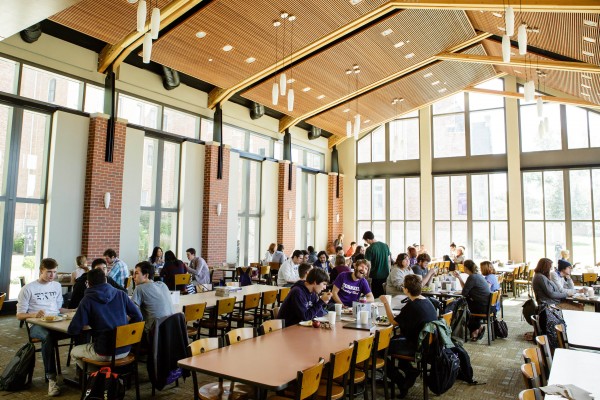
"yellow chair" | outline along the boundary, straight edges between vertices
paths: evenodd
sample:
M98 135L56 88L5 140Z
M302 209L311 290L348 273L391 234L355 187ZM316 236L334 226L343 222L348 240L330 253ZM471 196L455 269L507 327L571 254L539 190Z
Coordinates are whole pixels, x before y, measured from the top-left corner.
M211 310L211 314L208 319L202 319L200 322L200 326L209 330L209 336L213 337L217 336L217 331L221 330L221 337L224 342L225 331L229 331L231 328L231 316L233 312L236 300L235 296L218 300L215 307Z
M261 293L256 293L252 294L248 294L244 295L242 305L236 309L234 313L231 318L232 320L237 322L237 327L243 327L247 323L252 323L253 326L255 326L258 319L258 310L260 303L261 297Z
M384 391L384 396L386 400L389 399L387 379L387 367L388 351L394 332L394 326L390 325L389 327L376 331L374 343L375 351L373 351L371 360L367 364L375 367L371 369L371 388L373 397L375 392L375 374L378 369L383 373Z
M186 285L190 284L191 280L191 275L187 273L183 273L185 274L175 274L174 278L174 282L176 286L176 287L180 285Z
M251 279L259 284L265 284L272 285L271 271L270 266L261 266L260 264L255 267L256 269L257 267L258 272L259 273L255 276Z
M456 266L458 270L460 273L464 273L464 265L462 264L457 264L457 266Z
M523 350L522 355L525 363L532 363L535 367L535 371L537 376L542 377L541 354L537 347L531 347ZM540 379L541 384L545 384L545 379Z
M262 335L270 333L279 330L283 329L285 326L285 320L281 319L271 319L262 323L262 324L259 328L259 334Z
M330 358L327 376L321 380L317 393L317 399L336 400L344 397L347 377L350 370L354 346L354 344L350 344L350 346L343 350L330 354Z
M275 305L277 301L278 293L276 289L271 291L263 292L261 296L261 303L260 307L258 311L258 324L262 324L266 320L275 318L273 310Z
M583 273L582 276L582 280L584 285L588 284L590 286L594 284L598 279L598 274L596 273Z
M568 349L569 349L569 345L568 341L567 334L565 327L563 324L559 324L555 326L555 327L557 335L558 344L559 348Z
M254 327L248 327L244 328L240 328L234 329L228 332L226 336L227 345L231 345L239 343L252 338L256 337L256 331Z
M519 393L519 400L542 400L544 399L544 395L542 391L537 388L533 388L535 389L528 389L524 390Z
M318 364L297 373L295 384L296 391L293 397L288 397L276 395L269 397L269 400L279 400L292 398L298 400L302 400L311 397L318 391L323 371L324 359L320 359Z
M541 335L536 337L536 343L539 349L539 353L541 356L540 363L542 366L543 373L542 376L547 380L549 376L552 365L552 356L551 352L546 335Z
M521 370L524 382L527 389L539 388L541 386L539 378L537 374L536 369L533 363L527 363L521 365Z
M194 340L198 339L200 334L200 320L203 318L206 306L206 303L200 303L198 304L192 304L184 306L183 310L185 318L188 336ZM187 324L196 322L197 327L187 325Z
M6 293L1 293L0 296L0 310L2 310L3 304L6 297Z
M282 306L281 305L289 293L291 289L292 288L286 287L279 289L278 298L278 306Z
M453 314L453 312L451 311L447 313L446 313L441 316L444 321L445 321L449 328L451 326L451 322Z
M354 348L349 379L349 399L354 399L355 389L356 385L367 381L367 373L359 369L360 364L365 363L371 356L373 348L375 336L371 335L367 337L354 342ZM365 399L367 399L367 389L365 386ZM373 399L375 394L376 393L371 393Z
M490 294L487 306L487 313L476 314L472 312L471 317L481 318L486 320L488 341L488 345L491 345L491 340L494 339L495 341L495 337L492 324L493 314L494 309L495 311L495 306L498 301L500 294L500 289Z

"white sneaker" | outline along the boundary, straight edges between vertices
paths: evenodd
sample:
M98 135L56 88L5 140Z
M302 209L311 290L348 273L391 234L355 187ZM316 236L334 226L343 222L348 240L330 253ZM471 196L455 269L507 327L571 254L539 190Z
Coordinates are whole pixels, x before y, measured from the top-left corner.
M48 396L53 397L59 396L60 394L60 388L58 385L56 380L49 380L48 395Z

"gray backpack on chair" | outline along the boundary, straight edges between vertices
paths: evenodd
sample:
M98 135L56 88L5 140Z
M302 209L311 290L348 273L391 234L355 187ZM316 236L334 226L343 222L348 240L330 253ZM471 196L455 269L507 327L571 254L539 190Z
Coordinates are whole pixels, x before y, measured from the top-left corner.
M9 391L17 391L25 389L31 382L35 365L35 348L33 344L28 343L19 349L5 368L0 377L0 390Z

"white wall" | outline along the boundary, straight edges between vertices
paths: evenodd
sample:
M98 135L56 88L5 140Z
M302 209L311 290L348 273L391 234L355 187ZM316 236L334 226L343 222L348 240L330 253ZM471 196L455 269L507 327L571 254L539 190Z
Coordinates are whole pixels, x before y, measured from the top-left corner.
M198 255L201 255L202 241L202 214L205 156L205 146L199 144L188 142L183 142L181 150L181 173L179 202L178 245L177 256L185 261L186 257L185 250L191 247L195 249Z
M72 271L75 266L75 257L80 255L82 238L84 191L88 141L89 118L62 112L56 112L53 117L49 158L48 188L43 256L55 258L58 262L60 271Z
M420 201L421 223L421 238L420 243L423 243L430 251L434 251L433 208L433 187L432 164L432 138L431 115L431 107L425 107L419 111L420 169Z
M120 245L119 256L128 266L133 267L139 260L138 251L139 247L140 213L140 204L142 180L141 177L143 165L144 131L128 128L126 132L125 155L123 174L122 201L120 236Z
M356 206L357 202L356 195L356 142L353 140L346 140L337 146L338 152L338 157L340 172L343 176L343 199L344 203L343 208L343 221L344 225L343 232L346 244L355 241L361 244L362 237L356 236L360 233L356 233Z
M278 175L279 177L278 163L267 161L262 161L261 186L261 221L260 244L259 253L261 260L271 243L277 243L277 218L278 196Z
M328 230L328 175L324 174L316 174L316 202L315 207L316 211L315 230L315 242L313 245L317 251L326 249Z
M227 257L226 261L229 263L237 263L238 224L239 200L239 163L240 161L238 153L232 152L230 154L228 202L227 225ZM207 240L211 240L211 238L207 238Z

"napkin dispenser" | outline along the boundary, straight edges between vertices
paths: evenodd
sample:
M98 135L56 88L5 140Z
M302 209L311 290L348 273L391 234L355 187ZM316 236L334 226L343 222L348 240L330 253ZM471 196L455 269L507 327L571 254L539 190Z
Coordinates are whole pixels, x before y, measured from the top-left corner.
M354 317L358 317L360 311L368 311L370 315L371 311L371 303L363 303L354 301L352 305L353 315Z

